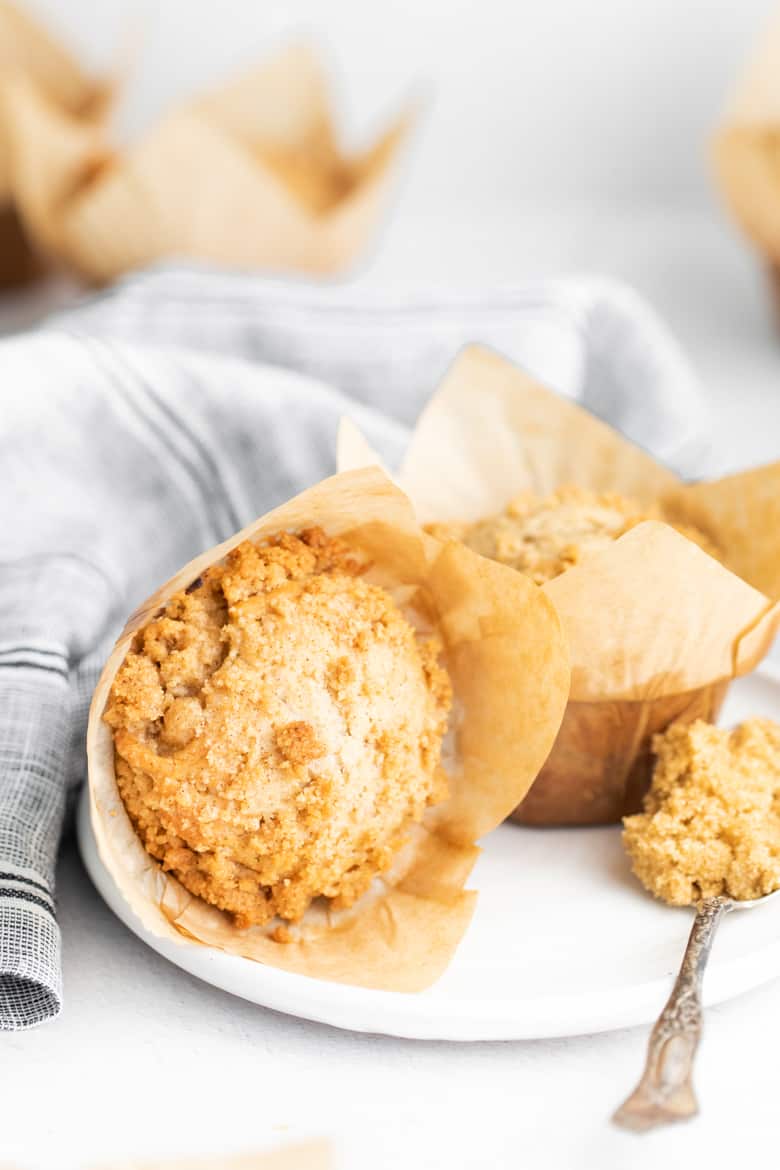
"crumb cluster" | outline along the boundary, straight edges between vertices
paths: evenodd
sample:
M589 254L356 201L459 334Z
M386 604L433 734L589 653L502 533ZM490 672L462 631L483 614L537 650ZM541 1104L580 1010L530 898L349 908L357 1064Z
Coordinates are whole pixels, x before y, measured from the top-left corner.
M657 763L643 813L624 819L624 842L637 877L656 896L674 905L694 904L703 898L722 895L741 900L758 898L780 887L780 726L768 720L753 719L728 732L700 720L690 725L674 724L652 741Z
M715 546L705 535L693 527L676 524L665 516L659 508L648 508L629 498L613 493L600 493L565 485L549 496L542 498L531 492L524 492L511 501L503 513L471 524L453 525L431 525L429 530L439 537L458 540L482 555L510 566L530 577L539 585L551 580L577 564L590 553L604 548L637 524L647 520L664 520L713 556L718 556Z
M295 536L281 532L261 545L245 541L192 585L169 600L162 614L140 631L114 681L104 718L113 730L117 781L126 809L147 850L192 893L233 914L239 926L300 919L313 898L325 895L337 908L351 905L389 864L426 807L447 795L439 758L452 697L436 640L421 640L385 590L362 579L363 568L345 544L314 528Z

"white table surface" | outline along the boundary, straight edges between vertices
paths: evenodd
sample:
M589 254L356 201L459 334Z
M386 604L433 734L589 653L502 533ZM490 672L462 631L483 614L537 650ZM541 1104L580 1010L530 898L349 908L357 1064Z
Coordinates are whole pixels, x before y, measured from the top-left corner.
M696 1164L712 1167L770 1165L768 1149L777 1141L777 1054L780 1049L780 981L710 1011L696 1078L704 1115L685 1126L639 1138L613 1130L606 1119L639 1074L646 1038L643 1029L551 1042L454 1045L351 1035L264 1011L199 983L149 951L109 913L89 883L71 839L64 849L57 885L64 945L66 1006L59 1020L32 1032L0 1036L0 1161L36 1170L73 1170L113 1158L254 1150L313 1135L331 1135L339 1169L368 1170L523 1166L531 1170L645 1170ZM629 279L655 304L685 343L711 396L722 463L730 469L780 456L780 335L775 335L759 268L716 213L646 211L640 214L549 211L539 215L495 209L476 220L398 216L360 281L436 280L487 284L572 271L596 270ZM10 327L33 315L42 302L34 298L2 305L0 320Z

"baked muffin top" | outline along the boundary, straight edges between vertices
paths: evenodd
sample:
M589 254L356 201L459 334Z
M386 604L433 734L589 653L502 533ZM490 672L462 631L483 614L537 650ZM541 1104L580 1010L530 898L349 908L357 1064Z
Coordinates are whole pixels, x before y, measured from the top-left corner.
M114 733L117 782L127 811L146 848L193 893L235 916L238 926L267 923L272 917L298 921L314 898L325 896L337 907L349 907L388 866L427 806L447 795L439 758L451 700L450 680L438 660L440 644L419 636L387 591L363 579L364 567L345 544L315 528L295 535L280 533L261 544L245 542L167 603L163 612L136 635L132 649L116 676L104 717Z
M469 524L433 524L427 529L442 539L457 539L482 555L508 565L529 576L539 585L551 580L578 563L590 553L604 548L637 524L647 520L668 520L660 508L646 508L630 498L614 493L598 493L578 487L564 486L549 496L540 497L531 492L525 492L512 499L503 513ZM716 549L707 536L692 527L674 524L675 528L712 555L717 555Z

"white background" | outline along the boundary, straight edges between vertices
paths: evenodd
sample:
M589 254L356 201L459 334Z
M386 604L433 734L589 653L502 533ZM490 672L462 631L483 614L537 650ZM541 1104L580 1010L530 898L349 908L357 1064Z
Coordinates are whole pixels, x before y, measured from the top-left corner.
M123 119L128 130L138 131L169 101L255 60L294 35L307 35L323 46L340 80L340 96L352 130L360 130L412 88L429 93L434 102L409 187L413 204L439 213L454 203L465 209L507 207L522 215L530 206L600 200L607 203L706 206L710 203L706 149L725 91L773 5L767 0L543 0L308 0L50 0L26 0L30 10L45 16L97 69L109 66L114 48L127 30L141 44Z
M729 83L772 5L760 0L539 0L534 4L508 0L312 0L162 0L147 6L146 42L122 116L123 133L136 133L166 101L264 53L292 32L307 31L324 45L334 69L350 135L365 131L419 82L430 96L396 212L359 279L372 282L486 284L595 269L628 279L647 295L685 343L708 391L723 459L735 467L780 456L780 341L774 330L760 267L723 214L711 187L707 145ZM273 1015L200 985L143 948L100 904L69 847L60 879L67 1001L62 1019L36 1032L0 1040L0 1155L23 1166L72 1169L122 1153L147 1155L260 1148L299 1134L332 1133L346 1170L477 1166L617 1170L701 1165L771 1165L777 1142L777 1053L780 1042L780 984L711 1011L698 1075L705 1115L689 1127L637 1140L610 1130L605 1118L637 1074L644 1047L642 1031L552 1042L458 1046L354 1037ZM111 0L37 0L31 7L43 12L98 64L105 63L127 13L144 7ZM31 304L4 304L6 320L21 319Z

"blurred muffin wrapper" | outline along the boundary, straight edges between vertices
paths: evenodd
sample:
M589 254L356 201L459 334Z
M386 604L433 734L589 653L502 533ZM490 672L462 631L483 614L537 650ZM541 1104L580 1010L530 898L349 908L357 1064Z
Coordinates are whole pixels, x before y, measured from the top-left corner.
M551 747L565 707L569 674L564 638L553 606L540 590L519 575L454 544L445 547L420 532L407 499L377 468L369 468L323 481L184 568L133 614L104 671L93 699L88 736L91 817L101 859L147 929L186 945L206 944L287 970L354 985L416 992L434 981L447 965L472 915L475 894L463 888L478 852L473 842L503 820L528 789ZM156 614L168 599L243 540L258 540L280 530L297 532L314 524L345 541L373 564L367 579L407 596L412 610L426 618L443 639L445 663L454 687L454 709L444 757L450 796L430 809L393 866L351 910L335 911L326 904L313 904L285 942L276 941L270 928L237 929L231 917L190 895L149 856L135 833L120 798L115 777L113 738L102 717L110 687L137 630Z
M712 150L715 175L728 208L745 233L766 261L771 286L780 324L780 279L777 274L780 263L780 169L778 162L780 147L780 17L776 17L765 29L729 97L714 138Z
M599 492L617 492L650 507L660 504L670 519L700 529L722 551L725 567L666 524L646 521L541 588L557 607L569 642L572 671L570 700L552 753L515 817L531 824L582 824L615 821L639 807L650 776L650 739L673 721L716 717L730 680L751 670L769 650L780 619L780 463L718 481L687 485L590 413L547 390L506 360L477 346L463 352L419 420L397 481L413 501L420 523L472 521L500 512L511 498L526 490L546 497L564 483ZM340 439L339 466L343 469L377 461L351 424L344 423Z
M292 46L262 67L175 109L128 149L112 150L103 129L70 114L24 77L8 82L6 100L14 195L30 235L45 249L89 281L100 284L171 254L246 268L295 269L320 273L338 272L354 260L376 225L390 187L392 165L413 118L410 110L401 114L369 149L351 158L341 154L329 108L324 75L313 53L305 46Z
M329 1141L322 1139L316 1139L293 1145L287 1145L261 1153L212 1156L196 1155L188 1158L121 1161L93 1168L93 1170L333 1170L334 1164L332 1147Z
M31 244L15 209L11 202L0 207L0 291L24 285L34 280L46 270L43 259Z
M115 93L115 85L109 81L90 77L80 66L74 57L21 8L0 0L0 287L10 287L28 282L44 270L43 259L28 230L20 221L13 175L13 109L11 95L19 82L36 88L55 109L86 126L99 124L107 118Z

